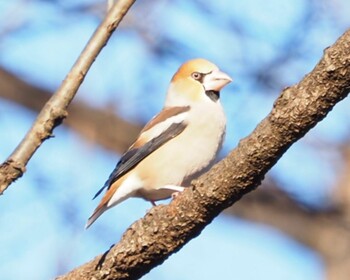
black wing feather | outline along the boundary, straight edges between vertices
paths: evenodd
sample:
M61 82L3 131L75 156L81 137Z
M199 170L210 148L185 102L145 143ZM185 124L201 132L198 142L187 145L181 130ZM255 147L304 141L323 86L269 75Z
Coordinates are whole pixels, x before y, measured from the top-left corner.
M105 188L109 189L112 184L141 162L141 161L167 142L183 132L187 125L184 122L171 124L171 126L158 136L150 141L146 143L141 147L129 150L125 153L117 164L115 168L104 185L96 194L93 198L94 200Z

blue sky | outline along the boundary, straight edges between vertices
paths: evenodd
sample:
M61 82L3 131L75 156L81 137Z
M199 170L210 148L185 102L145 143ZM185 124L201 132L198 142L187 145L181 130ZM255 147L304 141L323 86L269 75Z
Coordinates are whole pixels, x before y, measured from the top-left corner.
M324 49L343 33L349 21L343 10L348 7L346 1L334 1L333 9L326 14L321 4L320 26L313 27L309 37L303 41L302 54L279 70L281 88L261 89L249 78L249 65L262 64L283 47L284 38L294 32L304 14L306 1L234 1L222 0L213 5L209 3L212 21L207 20L208 14L203 13L193 1L160 1L160 5L151 5L151 9L143 19L145 25L156 26L148 39L155 42L164 32L169 39L179 43L180 48L170 49L161 62L155 59L154 53L136 31L129 27L128 22L143 13L136 7L96 61L76 97L101 108L108 104L122 113L125 118L137 122L145 122L161 108L167 86L172 75L183 60L195 57L207 57L235 78L233 83L223 92L222 99L228 118L228 130L224 150L225 154L254 129L257 124L269 112L280 89L301 79L318 61ZM56 137L44 143L28 165L28 172L11 187L1 199L2 207L0 241L0 274L5 279L47 279L69 270L103 252L119 239L123 232L131 223L144 215L150 204L138 199L129 200L105 214L86 232L83 225L97 203L90 199L101 186L118 160L118 156L84 141L73 132L62 126L55 130ZM198 237L159 267L141 279L204 279L223 278L235 273L237 279L247 280L252 279L324 279L323 261L313 252L272 228L221 215ZM17 7L16 1L1 1L0 6L0 24L6 26L10 14L28 24L15 33L4 37L0 44L0 63L26 80L54 91L63 79L98 23L98 18L78 18L73 15L66 16L47 1L24 1ZM305 202L318 206L326 200L337 172L331 159L335 157L330 151L321 155L309 143L321 138L336 144L347 136L349 100L345 100L335 108L328 118L288 152L271 172L282 182L286 190ZM0 99L0 131L6 131L0 149L1 160L6 159L35 119L35 114L11 103ZM243 38L231 31L239 22L245 34ZM19 264L22 269L14 270ZM339 16L335 21L333 15Z

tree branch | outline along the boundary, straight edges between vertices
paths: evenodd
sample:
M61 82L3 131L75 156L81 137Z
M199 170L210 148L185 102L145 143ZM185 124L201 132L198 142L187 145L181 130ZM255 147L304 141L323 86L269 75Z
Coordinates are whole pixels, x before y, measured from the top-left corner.
M22 176L25 171L25 167L32 156L41 144L52 135L53 129L62 122L67 115L67 108L74 97L79 87L83 81L87 72L99 53L105 45L120 22L129 9L136 0L120 0L111 10L95 32L82 52L74 65L57 91L45 105L31 128L16 149L0 167L0 194L2 194L13 181Z
M245 194L255 189L260 183L267 172L287 150L291 145L301 138L330 112L335 104L347 96L350 88L350 30L342 35L333 46L325 50L324 56L314 69L299 83L284 90L274 104L272 111L257 127L250 136L240 141L239 145L223 160L213 167L210 171L194 181L192 187L187 189L168 205L160 205L151 209L144 217L130 226L124 234L121 241L104 254L57 279L137 279L161 263L190 240L198 235L220 212L237 201Z

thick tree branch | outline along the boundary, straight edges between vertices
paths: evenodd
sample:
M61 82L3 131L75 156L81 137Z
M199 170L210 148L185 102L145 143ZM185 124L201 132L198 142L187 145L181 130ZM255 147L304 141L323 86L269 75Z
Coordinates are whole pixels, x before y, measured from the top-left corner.
M238 146L223 160L216 165L207 173L194 182L191 188L186 190L168 205L161 205L153 208L141 219L137 221L127 229L120 242L103 255L98 257L58 279L137 279L162 262L179 249L190 240L198 235L220 212L237 201L245 194L253 190L260 184L266 173L278 160L292 144L301 138L330 112L335 104L347 96L350 88L350 31L347 31L334 45L326 50L323 57L316 67L298 84L285 89L275 103L271 112L257 127L251 135L241 141Z
M71 128L85 139L98 144L105 148L118 153L124 152L135 138L142 128L141 125L134 124L122 119L116 114L104 108L101 109L93 107L86 103L80 100L74 99L68 109L69 118L64 121L64 124ZM35 112L39 112L51 97L52 93L40 87L33 85L22 80L15 75L0 67L0 97L25 107ZM114 133L117 131L127 131L127 133Z
M35 122L25 137L5 162L0 167L0 195L16 179L23 175L26 165L32 156L41 144L52 135L53 129L60 124L67 114L67 108L74 97L86 74L99 53L105 45L116 28L128 10L136 0L120 0L109 12L105 19L100 25L91 38L74 65L57 91L46 104L38 116Z
M321 210L313 211L299 204L274 184L265 180L266 188L261 188L240 200L239 204L226 210L224 214L237 216L246 219L270 225L280 230L321 254L327 265L327 271L335 271L334 267L337 267L337 280L339 279L339 261L344 259L345 251L350 257L350 244L347 237L347 218L340 209L347 209L349 203L339 203L338 211ZM75 99L68 108L69 116L63 123L78 133L85 139L95 142L103 147L119 153L125 151L129 145L140 131L141 126L130 123L109 112L105 109L94 108L83 102ZM23 81L13 74L0 67L0 96L36 112L40 111L52 94L51 92ZM333 193L342 200L348 199L347 186L343 186L342 191L337 190ZM348 167L343 175L343 184L346 185L350 180L345 179L349 176ZM344 266L342 275L346 276L350 274L350 265ZM335 237L342 246L333 246ZM129 133L115 133L115 131L126 131ZM339 234L342 230L345 234Z
M346 194L349 189L346 184L348 184L349 168L345 167L342 183L342 192L338 189L333 193L342 201L335 205L337 209L317 210L313 211L299 204L272 182L265 180L265 188L261 188L240 200L239 204L226 210L224 214L236 216L256 222L270 225L280 230L321 254L327 265L327 273L331 274L336 271L336 278L330 275L328 279L341 279L338 275L350 275L350 265L344 265L340 269L341 263L349 261L344 256L350 256L350 243L347 237L348 226L347 217L342 209L347 210L349 203L342 202L350 197ZM94 108L83 102L75 99L68 108L69 116L63 123L71 128L85 139L95 142L103 147L118 153L125 151L140 130L142 126L130 123L109 112L105 109ZM49 91L26 82L4 69L0 68L0 97L16 103L38 113L53 94ZM344 145L344 155L348 155L348 145ZM115 133L115 131L128 131L128 133ZM337 243L343 246L334 246L335 238ZM348 166L348 156L346 162Z

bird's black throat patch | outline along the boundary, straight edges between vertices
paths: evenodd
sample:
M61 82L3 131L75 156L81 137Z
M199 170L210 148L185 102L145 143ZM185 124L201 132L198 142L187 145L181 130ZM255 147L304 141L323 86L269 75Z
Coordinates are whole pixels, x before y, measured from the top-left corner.
M206 94L212 101L216 102L220 97L220 93L219 91L209 90L204 92L206 93Z

